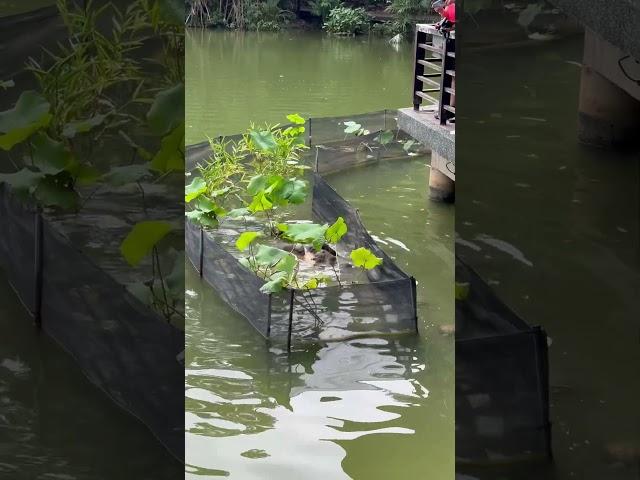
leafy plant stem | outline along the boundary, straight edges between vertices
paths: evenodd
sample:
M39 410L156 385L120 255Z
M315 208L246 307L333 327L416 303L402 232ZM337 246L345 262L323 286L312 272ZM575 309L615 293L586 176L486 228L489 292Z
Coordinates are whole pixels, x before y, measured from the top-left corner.
M137 181L135 182L140 192L142 200L143 212L144 210L145 215L147 214L146 199L144 190L142 186L139 181Z
M169 304L168 301L165 287L164 280L161 269L159 254L158 250L156 246L154 246L152 255L155 260L157 267L158 276L160 281L161 288L164 301L164 306L166 310L163 312L169 323L170 320L170 313L167 308Z
M331 266L334 273L339 286L342 287L342 283L341 283L339 275L336 269L334 264L331 265Z

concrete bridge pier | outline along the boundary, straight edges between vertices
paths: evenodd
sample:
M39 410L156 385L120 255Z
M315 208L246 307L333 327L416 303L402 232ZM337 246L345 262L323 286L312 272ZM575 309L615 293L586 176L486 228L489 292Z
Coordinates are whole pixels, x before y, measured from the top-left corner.
M455 184L454 180L445 174L448 170L448 164L450 164L441 154L436 151L432 150L431 157L431 163L429 171L429 198L432 200L448 203L453 203L455 200Z
M640 144L640 64L635 59L604 40L590 30L586 30L578 112L578 136L580 141L587 144L603 147L622 148Z
M441 125L434 115L434 111L417 111L411 108L406 108L398 110L398 126L425 146L431 150L431 161L429 171L429 198L434 201L453 203L455 199L455 125Z

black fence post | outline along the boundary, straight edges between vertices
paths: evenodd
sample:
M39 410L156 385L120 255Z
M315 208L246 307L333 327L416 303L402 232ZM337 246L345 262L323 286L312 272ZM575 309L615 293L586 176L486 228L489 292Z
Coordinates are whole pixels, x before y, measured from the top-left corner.
M287 347L287 351L291 350L292 331L293 319L293 314L294 304L295 290L291 288L290 293L290 306L289 315L288 334Z
M272 297L272 293L269 293L268 298L268 311L267 322L266 337L268 338L270 337L271 327L271 323Z
M447 124L448 120L455 117L454 108L452 105L452 99L454 95L453 80L455 77L455 32L450 32L443 38L442 65L442 69L440 83L440 101L438 111L439 118L441 126Z
M412 276L411 278L410 276L411 282L412 300L413 304L414 316L415 326L415 330L417 334L419 333L418 322L417 299L417 284L416 279Z
M43 276L43 221L41 208L38 207L35 215L34 232L34 319L35 323L38 328L42 328L42 298Z
M421 32L416 25L416 29L414 39L414 63L413 86L412 90L413 106L414 110L419 110L422 100L420 96L415 92L422 91L423 86L418 77L424 75L424 65L419 62L419 61L424 59L424 56L419 53L423 50L418 45L426 43L427 34L425 32Z
M199 272L201 278L203 276L204 254L204 231L201 225L200 230L200 241L199 262Z
M545 431L546 448L548 458L553 459L552 442L552 437L550 415L550 395L549 374L548 351L548 346L547 335L543 328L539 326L533 326L533 330L535 334L536 346L536 363L538 367L538 372L541 372L540 382L542 387L540 391L543 418Z

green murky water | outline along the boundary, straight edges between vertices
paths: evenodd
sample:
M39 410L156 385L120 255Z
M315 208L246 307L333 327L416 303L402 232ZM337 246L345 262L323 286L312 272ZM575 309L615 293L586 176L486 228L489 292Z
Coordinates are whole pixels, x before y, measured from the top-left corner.
M365 225L400 266L417 278L421 337L375 338L319 344L295 350L290 356L269 350L263 338L241 317L233 313L199 277L191 267L187 268L186 432L187 478L209 478L226 475L243 480L274 478L286 480L336 479L453 478L454 402L453 338L438 334L437 325L453 323L453 207L431 204L426 197L428 170L424 159L409 159L345 172L330 178L331 184L360 210ZM295 111L306 116L345 115L407 105L409 101L410 48L406 44L397 52L383 40L329 38L319 33L244 34L194 31L187 37L187 144L202 140L208 135L238 133L251 121L281 122L285 114Z
M0 383L0 478L15 480L52 479L96 480L175 479L182 468L153 437L145 427L115 405L82 374L74 360L52 339L36 329L0 269Z
M473 78L460 93L458 100L465 117L459 127L457 159L463 170L456 183L462 201L456 206L458 242L455 249L482 274L513 309L531 324L543 325L552 340L549 350L553 447L555 462L543 473L528 470L506 478L638 479L638 461L614 459L607 452L618 444L637 449L640 441L638 437L640 391L637 380L640 357L638 346L638 293L640 289L639 238L640 172L637 154L619 154L579 145L576 140L577 109L582 55L582 38L577 37L557 42L542 43L527 49L489 50L466 55L458 70L459 77ZM480 478L498 478L495 471Z

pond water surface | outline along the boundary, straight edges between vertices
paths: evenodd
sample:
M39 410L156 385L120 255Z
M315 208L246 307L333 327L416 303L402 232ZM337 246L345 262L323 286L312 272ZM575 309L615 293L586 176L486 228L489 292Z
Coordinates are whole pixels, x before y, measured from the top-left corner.
M263 338L242 318L226 307L211 288L201 282L196 272L187 264L186 436L187 478L226 476L242 480L263 479L332 479L453 478L454 401L453 338L439 334L437 326L453 323L453 207L430 203L425 196L429 172L424 158L417 158L364 167L327 178L334 188L360 210L365 225L380 241L381 247L418 280L419 337L377 337L296 347L290 356L268 348ZM397 52L385 40L364 38L335 39L318 32L285 32L278 34L245 34L233 32L187 31L186 95L187 143L194 143L215 135L239 133L251 122L282 122L286 114L296 112L306 117L347 115L405 106L410 103L411 50L408 43Z
M527 467L516 474L475 473L483 478L563 478L636 480L640 474L640 464L622 453L640 449L640 403L638 334L640 279L640 163L638 153L618 153L582 146L577 141L577 110L582 54L582 36L551 42L542 42L526 48L492 49L467 54L458 71L459 78L473 78L459 90L460 120L457 159L463 170L456 182L461 200L456 207L457 252L484 277L509 305L530 324L543 326L552 340L549 350L553 449L555 460L543 473Z
M72 358L52 339L34 327L33 321L11 289L1 269L0 271L0 380L0 479L23 480L109 480L116 479L131 480L150 479L171 480L180 475L182 467L153 437L146 427L116 406L107 396L88 381Z

